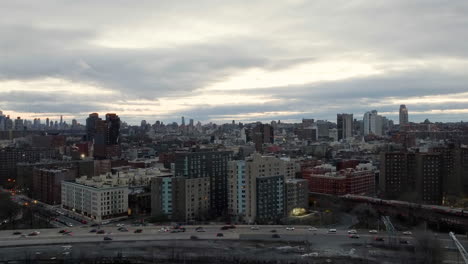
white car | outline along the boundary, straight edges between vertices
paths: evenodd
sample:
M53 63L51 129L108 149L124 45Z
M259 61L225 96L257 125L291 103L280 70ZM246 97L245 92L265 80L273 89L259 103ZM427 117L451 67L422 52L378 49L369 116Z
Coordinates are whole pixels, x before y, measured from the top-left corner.
M330 229L329 228L328 233L335 233L338 231L335 229Z
M116 225L118 227L124 227L126 225L121 223Z
M251 230L259 230L259 227L255 226L250 227Z
M286 230L290 231L294 231L296 229L293 227L286 227Z
M313 227L308 228L308 231L315 231L313 232L317 231L317 228Z
M376 230L369 230L369 233L372 234L376 234L379 232Z
M412 232L410 231L405 231L404 230L403 235L411 236L412 234Z
M164 228L159 228L161 229L157 231L159 232L167 232L170 230L167 228L162 227Z
M357 234L357 231L353 229L354 230L348 230L348 234Z

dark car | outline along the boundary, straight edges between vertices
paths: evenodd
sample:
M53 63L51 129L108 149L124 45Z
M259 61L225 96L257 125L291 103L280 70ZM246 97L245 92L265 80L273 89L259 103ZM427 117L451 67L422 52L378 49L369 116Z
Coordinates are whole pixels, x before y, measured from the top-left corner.
M136 233L141 233L144 231L141 229L137 229L133 232Z
M96 233L98 231L96 229L92 229L88 232L92 233Z
M228 226L225 226L221 227L221 230L227 230L230 228Z
M219 237L223 237L224 236L223 233L217 233L217 235L215 236Z
M409 244L409 241L404 239L402 239L398 242L400 242L400 244Z
M272 233L276 233L277 231L273 229L274 230L269 231Z
M96 227L100 225L98 224L92 224L89 226L94 227Z
M106 241L109 241L113 239L110 237L106 237L108 236L104 237L105 242Z
M23 233L16 231L18 232L14 232L13 235L21 235Z
M193 235L189 237L191 238L189 239L193 240L197 240L198 238L198 237Z
M67 232L67 230L65 229L63 229L59 231L59 233L63 233L62 234Z
M274 234L273 233L272 238L280 238L280 235L278 234Z
M103 230L99 230L95 233L100 234L105 234L105 231Z
M375 240L376 241L383 242L384 240L384 238L382 237L375 237L374 241Z

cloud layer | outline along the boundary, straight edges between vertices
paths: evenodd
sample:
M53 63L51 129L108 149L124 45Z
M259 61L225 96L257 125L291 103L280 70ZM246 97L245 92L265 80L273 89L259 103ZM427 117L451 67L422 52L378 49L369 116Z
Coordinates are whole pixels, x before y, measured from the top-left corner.
M222 122L233 119L241 121L298 120L302 117L335 120L337 112L351 112L358 118L366 111L376 109L397 121L398 104L406 103L410 111L410 120L458 121L467 119L468 70L468 2L461 0L444 1L428 0L407 1L335 0L304 1L300 0L275 1L237 1L230 3L208 0L189 3L185 1L99 1L18 0L3 4L0 14L0 109L5 112L30 118L63 115L81 120L90 112L115 112L131 123L139 123L140 119L175 121L181 116L203 121Z

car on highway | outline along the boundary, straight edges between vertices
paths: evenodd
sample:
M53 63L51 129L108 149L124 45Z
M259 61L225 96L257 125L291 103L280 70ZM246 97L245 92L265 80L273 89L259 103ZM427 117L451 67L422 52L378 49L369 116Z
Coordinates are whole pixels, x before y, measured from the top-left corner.
M400 239L399 243L400 241L400 244L409 244L409 241L405 239Z
M272 233L276 233L278 231L274 229L270 231Z
M115 226L120 227L124 227L125 225L126 224L120 223Z
M204 228L202 227L198 227L194 230L197 232L205 232Z
M197 236L193 235L189 237L191 238L189 239L193 240L197 240L199 238Z
M28 236L36 236L40 234L40 232L38 231L34 231L30 233L29 232Z
M378 236L374 238L375 241L382 242L385 240L383 239L385 238L381 237Z
M293 227L286 227L286 230L289 231L293 231L296 229Z
M259 230L259 227L257 226L251 226L250 229L253 230Z
M223 237L224 236L223 233L217 233L217 235L215 236L219 237Z
M12 234L14 235L21 235L22 233L17 231Z
M144 231L141 229L137 229L133 232L136 233L141 233Z
M357 231L353 229L352 230L348 230L348 234L357 234Z
M309 230L307 231L314 231L314 232L318 230L316 227L311 227L307 229Z
M67 223L65 224L69 227L73 227L73 224L71 223Z
M159 229L158 232L167 232L170 230L167 228L163 227Z
M351 234L350 233L349 238L356 239L360 238L359 237L359 235L355 234Z
M280 235L278 234L274 234L273 233L272 238L280 238Z
M63 229L59 231L59 233L63 233L62 234L67 232L67 230L65 229Z
M120 227L119 226L118 231L123 232L128 232L128 229L125 227Z
M88 232L92 233L96 233L98 231L96 229L92 229Z
M105 239L103 240L107 241L114 240L110 237L107 236L103 238Z
M376 230L369 230L369 233L372 234L376 234L379 232Z
M335 229L330 229L329 228L328 233L335 233L338 231Z
M105 230L99 230L95 233L100 234L105 234Z
M411 236L412 234L412 232L410 231L405 231L404 230L403 235L407 236Z

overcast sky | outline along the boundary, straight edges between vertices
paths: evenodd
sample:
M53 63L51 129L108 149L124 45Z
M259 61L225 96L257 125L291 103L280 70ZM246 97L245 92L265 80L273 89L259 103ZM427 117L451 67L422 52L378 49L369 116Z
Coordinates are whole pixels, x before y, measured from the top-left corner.
M336 120L336 112L353 113L358 119L367 111L375 109L397 122L399 104L407 104L411 121L453 121L468 120L468 0L420 0L362 1L342 0L228 1L206 0L189 1L59 0L7 0L0 3L0 110L13 116L50 118L55 119L62 113L65 119L76 118L81 121L91 112L115 112L130 124L145 119L152 124L156 120L180 122L180 116L197 120L221 123L232 120L248 122L278 120L295 121L305 118Z

